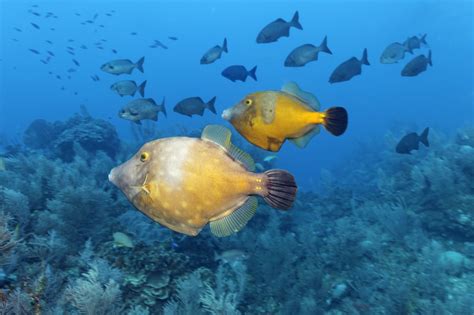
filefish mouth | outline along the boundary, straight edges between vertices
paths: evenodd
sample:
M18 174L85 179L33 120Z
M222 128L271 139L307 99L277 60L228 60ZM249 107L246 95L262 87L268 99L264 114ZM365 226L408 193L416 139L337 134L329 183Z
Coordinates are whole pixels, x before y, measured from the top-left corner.
M229 109L225 109L227 110L224 110L221 116L222 118L226 120L230 120L232 115L231 110Z
M117 168L113 168L108 175L108 180L116 186L118 186L117 183Z

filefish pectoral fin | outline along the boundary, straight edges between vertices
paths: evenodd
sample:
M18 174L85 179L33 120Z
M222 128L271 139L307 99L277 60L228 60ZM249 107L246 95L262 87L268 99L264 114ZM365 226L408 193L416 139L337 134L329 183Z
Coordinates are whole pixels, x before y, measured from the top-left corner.
M237 232L242 229L255 214L258 204L257 198L252 196L248 198L246 202L240 207L227 216L210 222L211 231L215 236L220 237L225 237Z
M314 136L320 133L320 128L317 124L316 126L303 136L297 138L289 139L292 142L297 146L300 148L305 148Z

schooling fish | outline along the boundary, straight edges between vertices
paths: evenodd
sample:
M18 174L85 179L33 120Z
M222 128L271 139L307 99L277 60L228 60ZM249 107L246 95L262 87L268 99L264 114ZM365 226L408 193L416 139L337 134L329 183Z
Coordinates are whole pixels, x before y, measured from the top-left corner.
M291 27L293 27L302 30L303 28L299 22L299 15L298 11L296 11L291 21L287 22L281 18L279 18L265 26L259 33L256 40L257 43L269 43L277 41L281 37L289 37L289 31Z
M323 40L319 47L311 44L305 44L298 47L293 50L287 57L284 63L284 66L289 67L301 67L312 61L318 60L318 56L319 52L323 52L333 55L327 45L327 35Z
M427 70L428 65L432 66L431 54L431 50L430 50L427 58L424 54L418 56L413 59L407 64L405 66L402 70L401 73L402 76L415 76Z
M34 28L39 29L40 29L40 26L32 22L30 23Z
M199 97L189 97L178 102L174 108L174 111L181 114L191 117L194 115L198 115L202 116L206 108L215 114L216 114L215 106L214 105L216 97L214 97L206 103Z
M298 147L303 148L307 145L313 136L319 133L321 124L332 134L336 136L342 135L347 128L348 116L346 110L341 107L332 107L323 112L320 111L320 104L316 97L310 93L301 90L296 83L292 82L284 85L281 91L265 91L249 94L235 106L224 111L222 117L230 122L242 136L255 145L268 151L279 151L283 143L288 139L295 143Z
M116 75L127 74L131 74L132 72L135 68L139 70L139 71L143 73L144 72L143 65L144 61L144 57L142 57L135 63L127 59L124 59L114 60L106 63L101 66L101 70L108 73Z
M426 147L429 147L428 136L429 130L428 126L427 128L425 128L421 135L419 135L415 132L410 133L404 136L397 145L396 148L396 152L402 154L410 154L412 150L418 150L419 148L419 142L423 143Z
M142 97L144 97L145 91L145 87L147 82L146 80L142 82L138 87L136 83L136 82L132 80L122 80L124 81L119 81L115 83L110 86L111 90L115 91L121 96L127 95L134 96L137 91L139 92Z
M293 177L289 172L282 170L271 170L264 173L254 173L254 163L251 156L231 144L231 132L222 126L210 125L204 129L201 138L176 137L160 139L146 143L131 159L111 170L109 180L120 189L135 207L153 220L179 233L196 236L208 223L213 234L219 237L228 236L241 230L254 215L258 204L256 196L261 196L272 207L285 210L291 207L295 198L297 187Z
M403 44L410 53L413 53L413 49L420 49L422 44L427 45L426 38L427 34L423 34L419 39L417 36L412 36L408 38L407 39Z
M230 80L234 82L238 80L245 82L248 76L252 77L255 81L257 81L256 72L257 66L255 66L250 70L248 71L244 66L240 65L234 65L228 67L222 71L221 75Z
M137 124L141 124L141 120L152 120L157 121L158 117L158 113L162 112L166 117L165 100L164 98L161 105L157 105L153 99L150 98L146 99L137 99L130 102L118 112L119 117L136 123Z
M408 51L405 45L402 44L397 42L394 42L386 47L383 52L380 58L380 62L383 64L391 64L396 63L401 60L405 57L405 53Z
M338 66L333 72L330 77L329 82L334 83L346 81L350 80L353 77L361 74L362 68L362 64L369 65L370 64L367 58L367 49L364 49L362 58L359 61L355 56L349 59Z
M200 64L210 64L221 58L222 53L224 52L228 53L227 43L227 39L225 37L223 43L222 47L218 45L215 46L208 50L202 57L200 61Z

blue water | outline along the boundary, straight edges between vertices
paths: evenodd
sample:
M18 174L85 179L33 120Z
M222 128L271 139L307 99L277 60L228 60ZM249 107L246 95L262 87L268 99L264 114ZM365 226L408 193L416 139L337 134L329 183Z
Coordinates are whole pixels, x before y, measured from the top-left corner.
M422 190L406 188L414 182L406 168L429 169L428 158L454 162L449 197L433 197L435 208L426 202L412 202L423 209L465 209L468 222L474 222L472 176L468 150L453 140L460 129L471 128L474 122L473 63L474 49L473 2L469 0L443 1L197 1L112 1L77 2L0 0L0 129L1 143L22 143L23 133L33 120L40 118L50 121L66 121L84 105L92 117L111 122L124 143L134 141L130 122L117 117L118 110L133 98L119 96L108 87L115 82L124 79L135 80L138 84L147 79L146 95L159 103L165 98L168 117L160 116L155 126L158 133L171 137L184 128L189 132L202 129L206 124L221 124L231 129L234 137L240 137L230 123L221 118L222 111L236 104L250 93L266 90L279 90L285 82L294 81L303 89L316 95L324 109L337 105L345 107L349 114L349 127L344 135L336 138L324 130L303 150L290 143L284 144L273 167L287 169L294 175L301 191L318 194L323 170L331 170L333 182L353 185L354 190L370 183L356 181L366 177L373 184L376 171L363 163L368 161L397 183L390 193L415 200ZM255 39L262 27L277 18L289 20L298 9L303 30L291 29L290 36L268 44L256 44ZM307 43L319 45L326 35L332 55L321 53L318 60L300 68L285 68L283 63L288 53L297 46ZM395 41L403 42L408 36L426 34L428 43L396 64L381 64L379 58L385 47ZM395 143L408 132L420 132L430 126L435 146L424 148L403 160L394 154ZM364 47L368 50L369 66L362 66L362 74L346 82L331 84L327 80L338 64L354 56L360 60ZM206 101L216 96L216 115L206 110L203 116L186 117L172 111L178 101L191 96L199 96ZM116 59L130 59L134 62L145 55L144 73L134 70L131 75L114 76L100 71L101 64ZM258 81L232 82L220 75L221 71L232 64L242 64L249 69L256 65ZM427 54L431 49L433 65L416 77L403 77L399 74L404 65L416 55ZM403 311L396 311L390 306L374 308L375 301L354 307L362 314L436 314L421 310L419 301ZM449 232L429 229L423 210L415 209L416 221L430 240L444 241L444 249L451 250ZM304 311L287 305L270 309L267 296L266 311L243 307L239 311L249 314L317 314L320 310ZM210 65L200 65L199 59L211 46L220 45L225 37L228 41L229 52ZM349 209L348 201L325 200L299 194L300 207L306 209L322 202L328 207ZM298 220L325 222L324 227L336 225L328 209L326 219L310 216L293 218L298 226ZM466 294L474 292L473 270L470 264L465 273L466 283L463 290ZM328 302L322 311L329 314L356 313ZM198 242L185 244L179 251L188 255L193 248L207 248L207 255L212 258L212 250ZM474 262L473 236L469 235L455 248L471 245L471 253L463 252ZM464 314L449 307L449 298L444 295L438 299L448 314ZM267 220L260 218L250 229L265 231ZM155 39L167 45L169 49L149 48ZM240 245L235 238L219 248L229 249ZM55 54L48 64L41 63L49 50ZM106 238L96 237L96 245L111 240L110 232ZM22 232L40 233L30 223ZM441 198L452 198L453 204L440 206ZM20 190L6 184L14 181L8 176L0 186ZM347 273L357 267L353 265L333 272ZM459 148L467 157L448 155ZM78 251L87 237L82 235L76 244ZM435 172L446 173L448 168L432 166ZM75 56L66 53L66 46L75 47ZM103 39L104 50L97 49L94 44ZM96 13L97 17L91 25L80 23L93 18ZM464 171L453 170L466 160ZM324 242L316 230L315 243ZM92 81L90 75L99 75L100 81ZM122 200L123 212L131 206ZM123 289L124 295L134 299L133 294ZM321 303L332 297L324 296L317 299ZM42 259L30 263L39 268ZM69 68L78 69L67 78ZM3 212L15 211L7 208L5 198ZM73 65L72 58L80 62L79 68ZM44 190L44 199L54 198ZM58 17L45 18L47 11ZM200 257L194 268L207 259ZM126 159L130 151L126 151L119 159ZM465 190L455 189L462 182ZM298 255L291 266L298 266ZM332 191L338 198L345 194ZM177 41L169 40L168 36L178 37ZM28 49L36 49L40 54L34 54ZM352 191L347 198L357 198ZM251 292L263 294L262 288ZM451 224L440 220L437 225ZM40 29L34 28L30 23L39 25ZM457 144L455 150L446 147ZM301 237L304 233L292 231ZM30 209L31 213L43 209ZM21 287L13 283L10 288ZM456 297L463 296L456 290ZM274 294L276 300L283 298Z

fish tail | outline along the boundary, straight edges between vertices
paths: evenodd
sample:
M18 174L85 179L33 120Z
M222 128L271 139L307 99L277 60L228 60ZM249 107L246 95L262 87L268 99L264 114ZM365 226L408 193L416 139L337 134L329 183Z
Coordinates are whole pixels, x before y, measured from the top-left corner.
M426 127L422 133L419 138L420 142L424 144L427 147L429 147L428 135L429 133L429 127L427 127L427 129Z
M325 52L332 55L332 53L328 46L327 45L327 37L326 35L319 47L319 51L324 52Z
M421 39L420 37L420 42L426 45L428 45L426 41L426 38L427 34L425 33L426 34L422 35Z
M136 64L136 68L141 72L144 73L143 65L145 57L143 57L139 59Z
M146 84L147 82L147 80L144 81L139 85L137 90L138 90L141 96L144 97Z
M222 49L224 52L228 53L227 43L227 39L225 37L224 39Z
M257 80L256 73L257 67L258 66L254 66L248 73L248 75L254 79L256 82Z
M290 23L291 25L292 26L298 29L303 30L303 28L301 24L299 22L299 13L297 10L294 14L294 15Z
M370 65L369 61L368 60L367 53L367 49L365 48L363 52L363 55L360 61L361 63L366 65Z
M213 97L212 99L207 102L206 106L209 110L215 114L216 114L216 111L214 103L215 103L216 97Z
M159 106L159 111L162 111L166 118L167 116L167 114L165 106L165 97L164 97L161 104Z
M289 209L292 205L296 197L297 187L296 183L292 174L284 170L273 169L265 172L264 174L266 177L266 185L267 193L263 197L266 203L267 203L272 207L283 210Z
M432 61L432 55L431 50L429 50L428 57L428 62L430 66L433 66Z
M341 107L333 107L326 110L323 115L323 124L326 129L332 134L336 136L340 136L346 131L348 123L348 114L345 108Z

